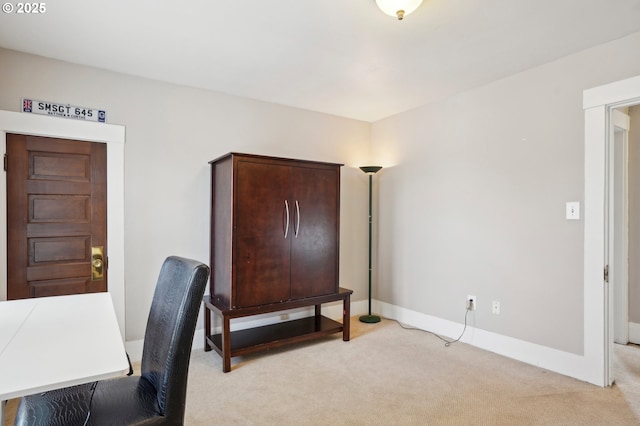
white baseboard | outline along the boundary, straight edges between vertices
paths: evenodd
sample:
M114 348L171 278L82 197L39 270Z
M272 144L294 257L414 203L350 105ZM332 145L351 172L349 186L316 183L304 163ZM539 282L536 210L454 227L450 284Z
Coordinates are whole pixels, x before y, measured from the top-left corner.
M137 340L133 341L129 341L125 342L125 350L126 350L131 362L137 362L141 361L143 349L143 345L144 341L142 340ZM139 370L135 372L139 375Z
M468 325L466 330L460 341L497 354L581 380L602 386L595 381L584 356L570 353L475 328ZM459 337L463 328L463 324L420 313L392 305L380 302L376 302L374 306L376 312L380 313L383 317L396 320L405 324L435 333L441 336L454 339Z
M629 342L636 344L640 344L640 323L637 323L629 322L629 328L628 326L629 336Z

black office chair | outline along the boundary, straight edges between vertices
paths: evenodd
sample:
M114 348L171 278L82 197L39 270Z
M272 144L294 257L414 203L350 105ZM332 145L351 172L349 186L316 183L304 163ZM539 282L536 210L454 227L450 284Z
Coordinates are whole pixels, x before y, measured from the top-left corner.
M151 307L145 334L140 376L130 376L70 387L25 397L21 400L14 425L61 425L70 426L79 425L182 425L184 420L188 369L193 338L200 305L210 269L202 263L178 257L169 257L165 261L160 272Z

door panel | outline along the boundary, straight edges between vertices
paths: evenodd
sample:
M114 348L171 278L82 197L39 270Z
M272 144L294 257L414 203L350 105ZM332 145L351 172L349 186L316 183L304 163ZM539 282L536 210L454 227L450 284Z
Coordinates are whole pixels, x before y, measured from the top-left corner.
M55 296L63 294L75 294L84 293L86 288L90 284L88 280L84 278L72 278L68 279L39 281L31 281L30 284L32 297L40 297Z
M29 196L30 214L30 223L34 224L41 223L89 223L91 214L90 205L92 199L88 196L48 195L42 195L37 194Z
M289 206L290 167L246 161L239 161L237 165L237 174L235 178L237 183L235 226L236 232L235 257L237 266L235 280L235 300L234 307L252 306L288 300L290 295L290 243L291 227L287 228L287 205L291 216L291 206Z
M299 232L292 237L291 266L291 297L294 298L324 295L338 292L338 267L337 263L338 255L338 195L339 175L336 169L324 169L300 167L293 167L292 172L292 204L296 204L293 225Z
M107 277L96 281L91 280L91 246L106 246L106 144L22 135L7 134L8 168L7 172L8 282L8 298L12 299L102 291L107 290Z

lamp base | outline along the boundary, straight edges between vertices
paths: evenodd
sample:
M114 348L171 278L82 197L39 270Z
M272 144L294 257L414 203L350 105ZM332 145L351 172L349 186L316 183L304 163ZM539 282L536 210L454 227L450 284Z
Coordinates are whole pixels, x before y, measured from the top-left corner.
M359 317L359 320L364 323L377 323L381 321L380 317L376 315L364 315Z

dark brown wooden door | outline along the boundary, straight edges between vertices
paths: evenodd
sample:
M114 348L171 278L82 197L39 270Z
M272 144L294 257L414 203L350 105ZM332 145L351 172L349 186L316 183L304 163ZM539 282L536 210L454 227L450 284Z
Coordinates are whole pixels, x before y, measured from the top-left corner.
M7 134L7 209L8 245L7 249L8 279L8 298L13 299L103 291L107 291L107 269L105 264L102 279L92 279L91 260L92 247L102 247L105 261L107 259L106 220L106 144L23 135Z
M290 240L293 233L289 220L293 212L290 203L291 174L290 167L264 163L239 160L235 177L237 184L235 198L236 236L235 253L236 271L234 295L235 299L234 307L244 307L278 302L290 299Z
M291 241L291 299L338 293L338 272L338 201L339 176L337 167L332 169L304 167L292 167L292 200L294 212L292 220L294 231Z

